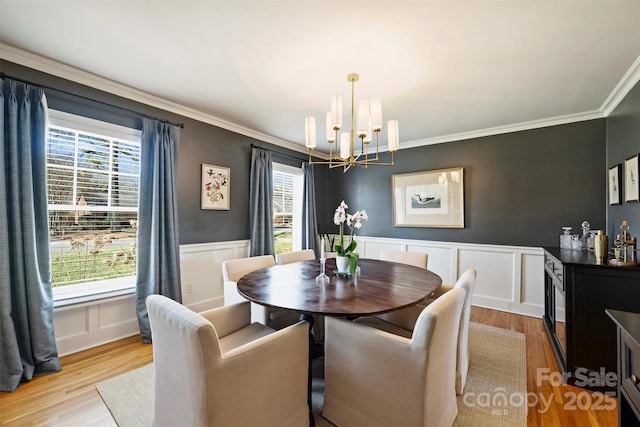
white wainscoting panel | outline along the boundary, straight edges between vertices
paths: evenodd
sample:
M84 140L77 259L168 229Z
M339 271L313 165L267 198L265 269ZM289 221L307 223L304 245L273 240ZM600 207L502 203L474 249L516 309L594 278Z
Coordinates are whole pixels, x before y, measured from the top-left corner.
M366 258L378 259L382 250L403 250L428 253L428 269L442 277L444 283L454 283L463 272L470 268L476 268L478 275L473 300L473 305L530 316L541 317L544 311L543 248L430 241L358 236L357 238L360 255Z
M59 307L54 309L54 324L58 354L62 356L80 351L139 333L137 318L135 314L135 298L133 294L129 294L106 299Z
M80 351L130 336L138 334L139 330L135 310L135 297L133 293L58 307L54 308L54 324L58 354L62 356ZM183 298L183 303L195 311L202 311L223 305L222 280L221 264L226 260L248 256L249 240L217 242L203 244L181 245L180 249L181 259L181 279Z
M404 250L427 253L429 269L442 277L444 283L454 283L467 268L478 269L478 277L473 300L474 305L521 314L539 317L543 315L544 295L543 251L539 248L413 240L357 236L358 250L362 257L378 259L382 250ZM135 309L135 298L132 293L115 297L58 307L54 311L54 322L58 352L62 356L139 333ZM221 265L224 261L248 256L250 242L246 240L186 245L180 246L181 262L181 279L184 304L198 312L218 307L223 305L223 287Z

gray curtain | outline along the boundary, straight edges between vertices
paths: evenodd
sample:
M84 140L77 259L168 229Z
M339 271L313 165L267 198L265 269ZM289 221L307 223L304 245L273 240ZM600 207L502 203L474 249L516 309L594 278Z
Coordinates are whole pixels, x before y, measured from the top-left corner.
M46 122L47 108L43 90L8 79L2 79L0 84L2 136L0 142L0 366L0 391L14 391L21 381L29 381L35 376L56 372L61 369L56 347L53 320L53 301L51 279L47 203L46 168L45 154L46 146Z
M273 197L273 180L271 154L269 151L258 148L252 148L252 152L250 178L250 193L249 208L250 230L251 247L250 252L250 256L269 255L274 255L274 237L272 207Z
M302 166L303 178L303 196L302 219L302 249L313 249L318 259L320 255L317 236L318 232L317 227L317 222L314 171L313 166L307 162L303 162Z
M179 128L163 122L145 118L143 122L139 194L139 213L138 218L136 308L142 340L147 343L151 342L151 334L145 302L147 297L152 294L163 295L182 303L180 275L179 240L177 210L177 194L176 183L178 160L179 136Z

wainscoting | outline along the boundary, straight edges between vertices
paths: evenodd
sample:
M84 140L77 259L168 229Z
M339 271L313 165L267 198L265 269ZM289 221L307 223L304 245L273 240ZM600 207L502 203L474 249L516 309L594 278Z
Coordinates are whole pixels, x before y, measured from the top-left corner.
M544 269L542 248L474 244L367 237L357 237L358 251L362 257L378 259L382 250L404 250L424 253L428 253L428 269L441 276L444 283L454 283L463 272L470 268L475 268L478 272L477 280L474 292L473 305L530 316L541 317L544 311Z
M473 244L367 237L358 237L358 250L362 257L377 259L383 249L412 251L429 253L428 268L441 276L444 283L454 283L458 276L468 268L474 268L479 271L473 301L473 305L537 317L543 314L544 298L543 252L541 248ZM139 333L135 310L135 299L133 293L109 298L56 308L53 313L59 355L66 355ZM250 242L246 240L185 245L180 247L183 303L195 311L202 311L223 305L223 289L221 265L224 261L248 256Z
M133 293L129 294L54 308L54 324L59 355L63 356L137 334L139 330L135 310L135 297ZM223 242L185 245L180 246L183 303L195 311L202 311L223 305L223 287L221 266L224 261L249 256L249 240Z

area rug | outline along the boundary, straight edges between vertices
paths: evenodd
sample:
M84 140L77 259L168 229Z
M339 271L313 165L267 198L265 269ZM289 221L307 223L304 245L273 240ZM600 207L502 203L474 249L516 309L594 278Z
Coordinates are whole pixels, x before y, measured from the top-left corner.
M526 366L526 344L524 335L516 332L479 324L471 322L469 341L471 362L464 394L458 397L458 415L453 426L460 427L475 427L526 426L527 409ZM153 415L153 371L152 364L107 380L96 385L97 390L117 423L120 427L151 426ZM314 377L312 387L313 410L317 427L330 427L334 425L321 416L324 388L322 359L314 361Z

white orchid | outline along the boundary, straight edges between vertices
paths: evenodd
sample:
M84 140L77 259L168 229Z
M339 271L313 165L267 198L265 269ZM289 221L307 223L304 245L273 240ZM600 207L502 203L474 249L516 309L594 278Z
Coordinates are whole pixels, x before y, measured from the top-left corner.
M338 244L334 245L334 251L340 256L353 256L357 257L357 254L354 252L357 244L354 238L355 230L362 228L362 220L369 220L365 210L357 211L353 214L348 214L345 210L349 208L344 199L336 209L334 216L334 223L340 227L340 239ZM351 228L349 245L345 248L344 243L344 222Z

